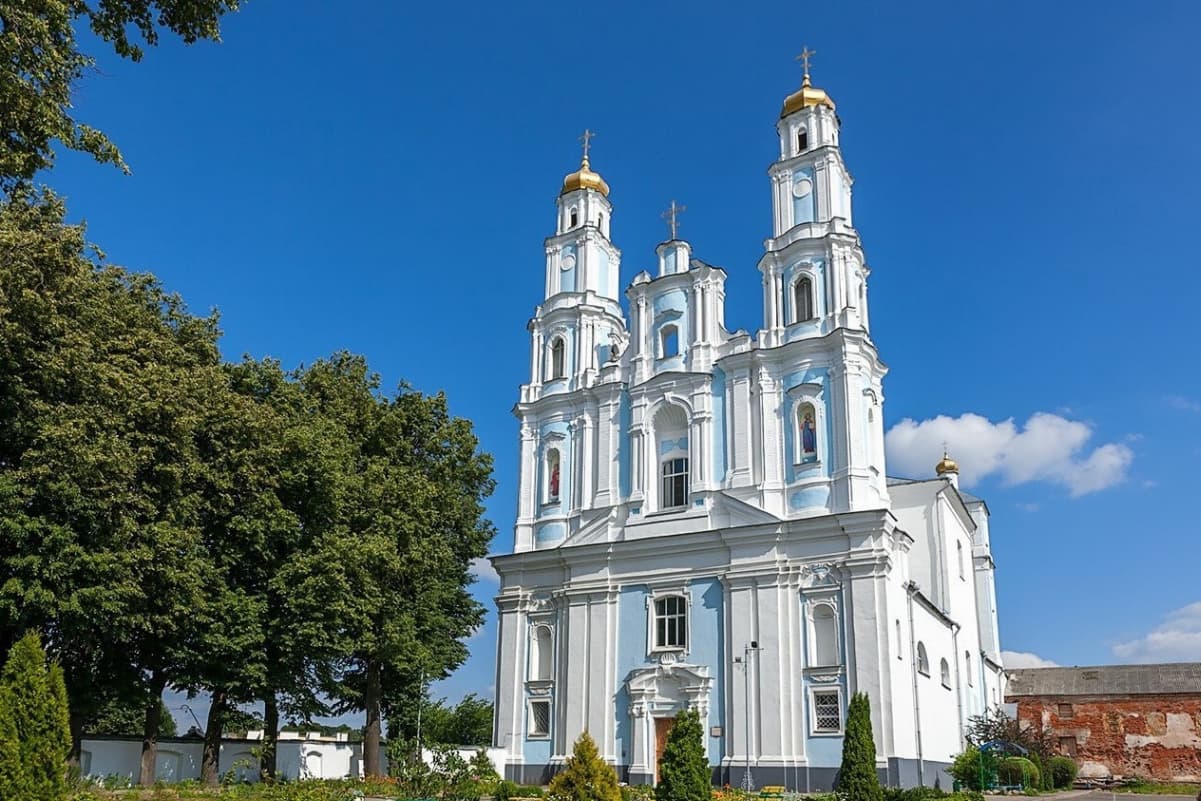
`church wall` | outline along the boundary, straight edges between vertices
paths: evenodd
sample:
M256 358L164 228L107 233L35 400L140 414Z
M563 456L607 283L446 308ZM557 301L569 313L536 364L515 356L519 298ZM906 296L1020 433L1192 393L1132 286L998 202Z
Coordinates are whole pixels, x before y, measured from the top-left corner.
M920 712L921 746L921 758L928 762L950 763L962 749L959 725L960 713L956 690L954 666L955 644L951 626L920 603L913 603L915 641L925 645L929 669L927 675L919 672L917 679L918 704ZM948 686L943 685L940 666L942 658L947 660L949 669Z

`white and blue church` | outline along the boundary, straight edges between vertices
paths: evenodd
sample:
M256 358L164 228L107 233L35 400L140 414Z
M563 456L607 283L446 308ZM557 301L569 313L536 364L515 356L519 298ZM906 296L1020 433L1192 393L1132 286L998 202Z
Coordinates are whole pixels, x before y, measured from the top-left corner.
M694 256L690 244L674 236L657 247L656 273L640 272L621 296L609 186L585 159L561 186L553 235L545 240L545 297L528 326L532 341L529 375L514 411L520 422L520 470L514 552L492 558L499 577L494 747L503 750L505 777L525 783L545 782L563 764L579 734L587 730L624 782L652 783L672 717L685 708L699 711L716 784L782 785L798 791L830 790L839 766L848 699L858 691L869 695L880 776L889 785L933 784L961 749L967 719L1002 701L1003 685L987 505L958 487L958 466L946 456L929 478L897 479L886 472L882 407L885 370L870 332L866 262L852 214L851 179L839 147L840 122L829 94L811 85L807 67L801 88L786 98L776 126L780 158L769 167L773 227L762 257L763 321L757 333L727 329L724 318L725 271Z

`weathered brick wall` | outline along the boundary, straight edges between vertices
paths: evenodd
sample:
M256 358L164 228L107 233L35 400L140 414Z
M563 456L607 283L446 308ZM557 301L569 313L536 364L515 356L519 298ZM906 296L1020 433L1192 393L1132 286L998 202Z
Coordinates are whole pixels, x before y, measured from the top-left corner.
M1083 777L1138 777L1164 781L1201 782L1201 695L1128 696L1120 698L1018 697L1018 717L1020 721L1049 727L1057 738L1075 738L1076 756ZM1071 711L1060 708L1070 703Z

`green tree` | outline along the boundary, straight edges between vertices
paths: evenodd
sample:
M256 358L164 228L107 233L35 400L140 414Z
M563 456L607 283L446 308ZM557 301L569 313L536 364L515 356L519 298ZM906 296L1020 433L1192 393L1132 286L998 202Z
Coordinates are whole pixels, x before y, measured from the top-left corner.
M837 780L837 793L851 801L882 801L883 797L876 767L876 751L872 733L869 697L864 693L855 693L849 705L844 735L841 765Z
M466 746L486 746L491 744L493 721L493 703L471 692L452 707L447 706L444 699L424 707L422 711L422 739L424 743Z
M171 31L190 44L203 39L218 40L220 16L238 7L238 0L0 0L0 190L9 191L33 178L36 173L53 165L55 142L126 169L117 147L101 132L76 121L72 115L72 98L79 80L96 66L94 57L81 51L76 34L76 20L84 19L98 38L112 43L118 55L137 61L143 56L140 42L154 46L160 29Z
M668 735L659 767L660 779L655 791L656 801L709 801L712 786L711 771L705 751L704 733L697 710L688 710L678 713Z
M143 698L136 698L132 702L124 699L114 698L109 701L96 713L85 722L84 729L87 734L118 736L142 736L146 715L146 704ZM175 737L178 733L174 718L165 703L159 698L159 714L160 718L159 735L165 737Z
M471 561L484 555L495 528L484 518L483 500L492 492L491 457L480 452L469 421L450 416L445 396L420 394L403 385L394 396L385 396L362 358L344 353L316 363L302 373L299 381L323 418L337 426L341 439L339 502L334 522L309 551L282 569L281 580L292 590L288 598L294 619L318 621L341 637L342 666L329 690L338 711L365 710L364 769L368 776L379 776L382 714L422 682L444 678L467 657L466 639L483 621L483 607L469 594Z
M0 674L0 705L5 711L0 717L7 720L0 724L0 742L5 739L2 729L7 728L10 736L15 734L17 763L15 770L0 772L0 795L6 801L55 801L66 798L67 789L66 772L70 741L67 713L66 692L61 671L56 665L48 664L38 636L29 632L14 645Z
M600 757L596 744L586 730L575 742L572 755L568 758L564 767L551 781L547 795L548 801L620 801L621 795L615 770Z

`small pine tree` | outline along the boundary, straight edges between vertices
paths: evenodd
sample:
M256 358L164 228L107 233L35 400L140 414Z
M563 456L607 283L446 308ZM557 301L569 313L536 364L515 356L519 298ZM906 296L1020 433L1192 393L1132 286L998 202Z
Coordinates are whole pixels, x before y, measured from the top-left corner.
M615 770L601 759L596 744L586 730L575 743L572 756L567 759L564 769L552 779L547 797L552 801L622 801Z
M704 746L704 733L697 710L689 710L678 713L670 730L659 765L660 780L655 791L656 801L709 801L711 794L711 772Z
M842 760L837 782L838 794L849 801L883 801L883 795L879 782L876 766L876 753L871 726L869 698L863 693L856 693L850 702L844 736Z
M16 735L17 769L0 773L0 782L6 782L8 786L0 785L0 797L8 801L61 801L67 794L66 761L71 743L65 686L61 669L56 665L48 665L38 635L29 633L14 645L0 675L0 706L6 710L0 717L0 743L4 740L3 728Z

